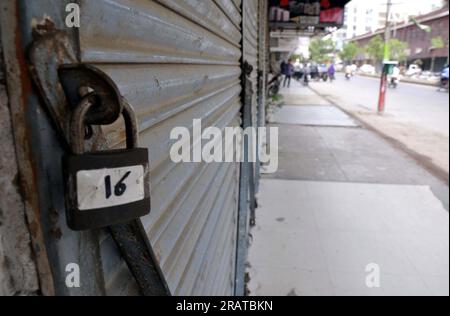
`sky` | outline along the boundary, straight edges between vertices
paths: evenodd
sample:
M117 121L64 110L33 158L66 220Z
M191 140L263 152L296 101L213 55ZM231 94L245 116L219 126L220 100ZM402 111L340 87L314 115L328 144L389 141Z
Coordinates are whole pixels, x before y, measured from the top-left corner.
M425 14L432 11L433 7L441 7L443 0L393 0L394 5L393 8L394 11L402 13L406 13L412 15ZM359 3L366 3L367 1L376 2L381 6L386 6L388 0L351 0L355 5Z
M439 7L442 3L442 1L440 0L393 0L394 3L399 3L395 5L394 5L393 9L396 11L408 13L413 14L418 14L420 13L425 14L429 12L433 9L433 6ZM382 2L386 3L386 1Z

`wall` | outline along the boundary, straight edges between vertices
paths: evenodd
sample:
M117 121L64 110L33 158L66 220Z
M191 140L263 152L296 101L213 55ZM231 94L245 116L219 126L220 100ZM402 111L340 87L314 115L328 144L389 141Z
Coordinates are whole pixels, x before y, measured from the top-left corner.
M30 236L25 221L24 206L18 185L18 181L19 177L12 131L11 122L11 116L8 105L8 98L5 86L5 79L1 35L0 31L0 142L2 150L0 157L0 296L9 295L32 295L38 293L38 285L36 269L32 257L30 246Z

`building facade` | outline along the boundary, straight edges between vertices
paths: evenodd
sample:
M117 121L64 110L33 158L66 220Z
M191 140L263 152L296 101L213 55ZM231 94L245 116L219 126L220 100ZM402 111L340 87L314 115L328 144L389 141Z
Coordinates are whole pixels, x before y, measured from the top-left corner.
M410 64L420 61L424 70L440 71L448 61L449 53L448 49L449 41L449 11L447 6L441 9L425 15L419 16L415 19L416 23L412 21L395 25L392 28L392 37L408 44L407 56L408 54L407 63ZM385 29L383 28L374 32L355 37L350 41L358 43L362 47L366 46L374 37L379 36L384 37ZM445 47L433 47L433 39L441 39ZM359 62L362 63L368 60L363 56L359 56ZM434 67L431 69L434 60ZM422 29L419 25L423 26Z

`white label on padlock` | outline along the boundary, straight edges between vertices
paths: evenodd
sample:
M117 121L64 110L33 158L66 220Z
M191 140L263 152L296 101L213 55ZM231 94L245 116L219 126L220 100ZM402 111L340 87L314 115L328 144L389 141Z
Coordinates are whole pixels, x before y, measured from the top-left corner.
M145 199L144 178L145 180L144 167L142 165L110 169L93 170L85 171L79 171L77 174L77 187L78 207L81 211L98 209L124 205L140 201Z

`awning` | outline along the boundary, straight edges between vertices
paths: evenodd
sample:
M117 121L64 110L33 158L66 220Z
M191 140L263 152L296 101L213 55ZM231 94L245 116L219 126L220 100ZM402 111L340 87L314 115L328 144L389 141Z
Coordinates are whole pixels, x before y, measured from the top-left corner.
M319 1L324 8L332 8L339 7L343 8L346 4L350 2L352 0L319 0ZM291 2L296 2L301 3L299 2L308 3L313 3L318 1L311 0L313 1L303 0L270 0L270 6L286 6Z
M270 0L270 10L269 17L272 28L281 29L303 29L314 28L320 30L332 27L342 27L344 20L345 5L351 1L349 0Z

